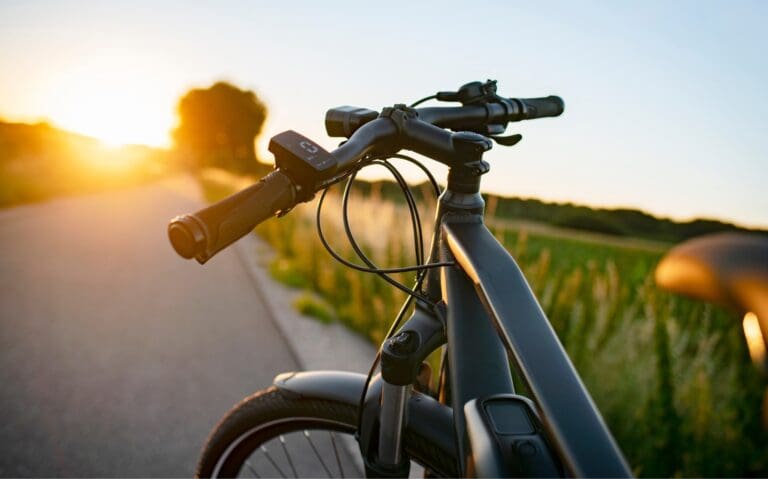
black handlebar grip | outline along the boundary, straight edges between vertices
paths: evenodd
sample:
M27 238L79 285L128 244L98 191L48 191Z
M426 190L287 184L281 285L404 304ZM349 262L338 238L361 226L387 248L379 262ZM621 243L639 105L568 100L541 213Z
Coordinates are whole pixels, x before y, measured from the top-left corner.
M561 115L564 110L564 102L559 96L548 96L548 97L525 99L518 99L524 105L523 116L524 119L532 119L544 117L555 117Z
M173 218L168 227L168 237L175 251L181 256L187 259L194 258L202 265L219 251L251 231L255 226L280 211L289 209L296 204L296 188L291 179L278 169L264 177L255 184L221 201L190 215L183 215Z

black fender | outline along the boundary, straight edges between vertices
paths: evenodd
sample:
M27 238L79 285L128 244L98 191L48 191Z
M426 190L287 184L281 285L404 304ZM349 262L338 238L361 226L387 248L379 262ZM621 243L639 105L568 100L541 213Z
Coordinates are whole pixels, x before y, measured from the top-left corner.
M285 372L275 377L273 384L278 389L301 397L336 401L358 408L367 377L363 374L338 371ZM406 435L415 436L417 440L424 441L442 450L451 457L456 458L456 450L453 413L451 408L437 401L428 395L413 391L409 399L406 421ZM363 424L363 431L357 431L362 449L367 450L376 442L378 414L373 408L377 408L381 389L381 377L376 375L369 386L364 407L366 412ZM447 465L442 465L441 470L436 472L450 476L457 476L457 463L452 469Z
M306 372L288 372L280 374L274 378L273 385L281 390L303 397L336 401L352 405L357 405L363 390L366 376L358 373L338 371L310 371Z

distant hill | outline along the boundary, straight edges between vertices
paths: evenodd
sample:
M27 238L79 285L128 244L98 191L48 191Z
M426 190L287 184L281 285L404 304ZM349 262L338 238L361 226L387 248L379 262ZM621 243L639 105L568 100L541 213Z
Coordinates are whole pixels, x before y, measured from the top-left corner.
M638 238L664 242L675 243L697 236L710 233L730 231L745 231L756 232L768 235L768 230L752 229L713 219L698 219L682 222L656 216L640 210L624 208L617 209L597 208L570 203L545 202L537 199L491 195L485 195L487 213L499 218L528 220L563 227L611 235ZM395 183L388 181L365 182L359 181L358 189L365 194L373 194L397 201L403 201L402 193ZM415 194L419 196L431 190L424 185L414 188Z
M596 208L570 203L544 202L540 200L512 197L498 197L495 214L504 218L520 218L542 222L554 225L620 236L624 236L669 242L678 242L704 234L729 231L750 231L768 234L767 230L752 229L714 219L699 218L683 222L670 219L657 217L647 212L635 209L623 208L616 209ZM495 201L488 197L489 204Z
M168 169L168 155L165 151L137 145L114 148L106 147L96 139L62 130L45 123L32 124L0 122L0 207L41 200L55 196L82 193L130 185L160 176Z

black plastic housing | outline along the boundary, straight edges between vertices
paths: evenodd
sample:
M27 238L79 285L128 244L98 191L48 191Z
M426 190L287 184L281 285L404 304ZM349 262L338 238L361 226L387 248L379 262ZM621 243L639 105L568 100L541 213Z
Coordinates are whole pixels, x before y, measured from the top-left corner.
M464 407L468 440L470 448L468 475L475 477L563 477L564 472L545 438L541 422L531 402L524 397L512 394L506 394L471 400Z
M306 187L311 187L323 180L330 178L336 171L338 164L336 158L327 151L308 138L292 130L288 130L271 138L268 150L274 154L276 167L285 171L297 183Z
M349 137L361 126L368 122L373 120L379 116L378 112L369 109L351 106L341 106L327 110L325 118L325 125L327 134L332 137Z

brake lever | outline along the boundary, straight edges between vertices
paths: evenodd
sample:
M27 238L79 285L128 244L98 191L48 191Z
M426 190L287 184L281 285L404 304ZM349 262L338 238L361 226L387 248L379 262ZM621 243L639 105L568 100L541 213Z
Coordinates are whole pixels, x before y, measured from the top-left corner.
M496 136L492 135L488 137L492 139L498 144L504 146L512 146L516 144L522 140L522 134L514 134L507 136Z

